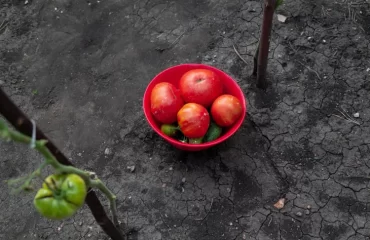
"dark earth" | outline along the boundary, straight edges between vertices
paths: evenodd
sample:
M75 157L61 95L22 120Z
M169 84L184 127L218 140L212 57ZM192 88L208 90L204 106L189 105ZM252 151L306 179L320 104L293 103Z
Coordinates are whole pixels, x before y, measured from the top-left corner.
M2 0L0 4L0 86L16 103L78 167L93 171L117 194L119 219L130 233L130 239L151 240L241 240L248 239L361 240L370 239L370 0L286 0L277 13L288 17L285 23L274 18L268 74L269 88L265 91L259 90L252 75L253 61L262 20L262 0L187 0L120 0L54 0ZM204 152L190 153L177 150L160 138L147 124L142 109L142 97L148 83L156 74L170 66L188 62L209 64L229 73L241 86L248 102L248 114L240 130L225 143ZM41 218L32 206L33 194L12 195L4 181L33 171L42 161L41 156L27 146L0 142L1 189L0 196L0 239L108 239L94 219L86 206L71 219L63 221L51 221ZM281 197L286 199L285 206L279 210L273 206ZM99 193L101 201L107 206L107 200ZM237 55L236 50L246 62Z

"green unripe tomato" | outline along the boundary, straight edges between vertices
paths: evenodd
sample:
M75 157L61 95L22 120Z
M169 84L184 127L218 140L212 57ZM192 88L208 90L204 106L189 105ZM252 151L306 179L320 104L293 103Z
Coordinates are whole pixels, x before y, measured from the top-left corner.
M84 204L85 198L87 194L87 190L85 182L79 175L75 174L52 174L45 179L41 189L37 193L34 199L34 205L39 213L43 216L49 219L59 220L63 219L68 218L75 214L78 209Z

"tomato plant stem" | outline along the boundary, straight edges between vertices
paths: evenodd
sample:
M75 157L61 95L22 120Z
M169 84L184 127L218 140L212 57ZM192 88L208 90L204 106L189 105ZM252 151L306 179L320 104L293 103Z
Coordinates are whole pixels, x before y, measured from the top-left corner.
M117 214L116 201L116 197L106 186L102 181L98 179L95 179L90 181L90 186L98 189L105 194L105 196L109 199L110 203L110 207L114 224L117 226L119 225Z
M43 162L36 170L29 175L27 176L23 176L19 178L8 180L7 182L11 187L16 185L21 182L23 182L23 184L19 187L12 190L12 193L18 194L19 192L24 191L29 191L33 190L32 186L31 185L31 181L36 177L41 175L41 172L43 168L47 166L47 162ZM0 124L1 126L1 122L0 120Z
M95 174L90 172L81 170L72 166L72 164L43 133L42 131L36 128L36 140L31 138L33 126L31 122L24 114L8 97L0 88L0 112L18 131L9 129L5 122L0 120L0 137L8 141L14 140L13 141L27 144L34 143L34 148L40 152L44 156L45 160L39 167L39 168L28 176L13 180L8 181L8 183L15 183L24 182L23 187L29 185L34 177L40 176L42 169L48 165L51 165L56 171L68 173L75 173L81 176L86 181L87 186L91 186L91 176L95 176ZM108 217L101 203L94 192L90 188L86 197L86 202L98 224L99 224L107 235L114 240L124 240L125 238L120 230ZM111 204L112 215L117 219L115 197L112 193L107 195L106 195ZM107 192L107 188L102 190L105 195ZM101 181L98 179L93 179L93 181ZM116 219L115 222L119 222ZM30 190L26 188L25 190Z
M55 169L57 173L66 173L70 174L73 173L78 175L83 178L87 186L88 187L97 188L109 199L110 203L110 209L112 214L114 225L119 226L117 215L116 206L116 197L106 186L100 179L96 178L95 173L82 170L72 166L67 166L62 164L58 162L54 156L45 146L46 142L45 140L38 140L34 142L34 148L38 151L44 156L45 160L36 171L29 175L22 186L20 190L28 189L33 178L41 174L41 171L45 166L50 165ZM26 144L29 144L33 142L32 138L19 132L8 129L8 128L4 122L0 120L0 136L9 141L10 140ZM93 177L95 179L90 179Z

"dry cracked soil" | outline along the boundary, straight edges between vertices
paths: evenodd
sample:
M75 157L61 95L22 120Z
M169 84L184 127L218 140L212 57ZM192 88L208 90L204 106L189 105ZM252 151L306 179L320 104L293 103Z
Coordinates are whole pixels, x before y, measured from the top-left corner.
M293 240L362 240L369 239L370 231L370 2L363 0L286 0L277 13L288 17L286 22L279 22L275 15L268 69L269 88L265 91L258 90L251 72L261 23L262 1L258 0L90 0L27 0L2 0L0 4L0 86L30 118L35 119L38 125L77 166L96 172L117 195L119 219L126 224L130 239L151 240L236 240L251 239L272 240L276 239ZM142 96L149 81L159 72L167 67L186 62L204 63L218 67L228 73L241 85L248 102L248 115L240 130L228 141L210 150L196 153L182 152L171 147L149 128L142 111ZM3 181L33 171L41 161L41 157L27 146L1 142L0 147L0 239L108 239L94 220L88 208L84 207L73 218L63 221L48 221L38 215L32 205L33 194L10 195L10 190ZM277 210L273 205L281 198L287 199L284 208ZM108 202L99 194L106 207ZM135 165L135 171L126 168ZM245 61L236 54L234 47Z

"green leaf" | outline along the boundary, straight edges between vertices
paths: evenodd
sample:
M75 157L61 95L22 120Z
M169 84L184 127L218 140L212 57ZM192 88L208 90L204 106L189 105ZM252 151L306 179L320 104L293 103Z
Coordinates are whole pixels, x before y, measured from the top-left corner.
M282 5L284 1L285 0L278 0L276 1L275 10L279 9L277 8Z

